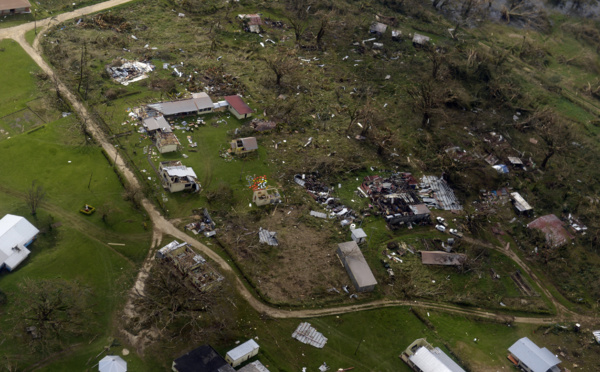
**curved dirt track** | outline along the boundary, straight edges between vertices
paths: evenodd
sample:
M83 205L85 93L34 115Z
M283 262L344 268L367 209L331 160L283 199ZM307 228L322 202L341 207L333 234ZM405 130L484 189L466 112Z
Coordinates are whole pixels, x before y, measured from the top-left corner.
M497 314L481 309L467 309L452 305L423 301L381 300L363 304L351 305L332 308L305 310L286 310L270 306L260 301L250 292L225 259L221 257L209 248L177 228L170 222L166 220L149 200L143 199L142 204L153 224L156 242L161 234L168 234L178 239L186 241L218 264L222 272L231 273L235 279L235 288L254 309L259 312L275 318L303 318L333 315L365 310L396 306L410 306L442 311L456 314L465 315L497 320L502 320L508 317L518 323L543 324L548 324L563 320L566 315L579 316L565 308L555 300L525 264L511 251L476 241L476 243L498 250L512 258L521 267L528 272L542 290L553 302L557 308L558 316L554 317L513 317ZM44 60L38 51L28 44L25 39L25 32L34 28L33 22L22 25L0 30L0 38L11 38L17 41L42 70L57 81L59 90L86 123L91 134L107 153L111 159L115 159L115 163L121 173L133 188L140 189L140 185L134 174L118 154L116 149L110 142L84 106L57 77L53 70ZM126 3L132 0L112 0L60 15L55 18L59 22ZM150 253L142 268L134 289L139 289L145 275L151 264L152 256ZM39 27L47 27L55 19L46 19L37 22Z

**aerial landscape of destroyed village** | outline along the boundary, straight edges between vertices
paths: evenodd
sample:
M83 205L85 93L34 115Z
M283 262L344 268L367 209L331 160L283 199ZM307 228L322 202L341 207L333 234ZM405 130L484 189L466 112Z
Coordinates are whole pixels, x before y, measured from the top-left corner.
M600 0L0 0L0 371L352 372L555 372L600 371L600 121Z

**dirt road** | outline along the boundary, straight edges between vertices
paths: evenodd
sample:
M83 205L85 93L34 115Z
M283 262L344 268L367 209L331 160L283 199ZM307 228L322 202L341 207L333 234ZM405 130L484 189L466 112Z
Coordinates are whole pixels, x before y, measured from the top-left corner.
M507 317L480 309L467 309L452 305L423 301L380 300L364 304L322 309L302 310L286 310L269 306L263 303L252 294L237 275L233 275L235 279L235 288L256 311L275 318L305 318L332 315L393 306L410 306L442 311L450 313L473 316L490 319L503 319ZM116 149L108 140L86 108L78 99L60 80L51 67L46 63L37 50L28 44L25 39L25 32L34 28L32 22L11 28L0 30L0 38L12 38L16 40L45 73L57 80L59 90L86 123L89 131L107 153L111 159L115 159L116 166L127 181L132 187L140 189L140 185L134 174L118 154ZM187 241L198 250L217 263L222 272L235 274L228 262L202 243L190 237L163 217L149 200L143 199L142 204L152 222L155 235L155 242L160 240L161 234L168 234L180 240ZM576 315L566 309L556 301L524 263L513 252L503 251L510 257L532 277L560 310L561 317L515 317L514 321L520 323L543 324L551 324L561 319L564 314ZM62 14L56 17L57 22L66 20L129 2L130 0L112 0L103 3L80 9L76 11ZM152 257L150 253L141 270L134 288L138 290L143 289L143 281L152 263ZM39 27L47 26L56 20L48 19L37 22ZM497 247L490 246L494 249L502 249Z

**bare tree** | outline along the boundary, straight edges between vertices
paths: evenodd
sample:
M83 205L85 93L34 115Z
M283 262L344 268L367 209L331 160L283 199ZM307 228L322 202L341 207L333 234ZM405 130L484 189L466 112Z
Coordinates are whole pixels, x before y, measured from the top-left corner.
M277 86L281 86L281 82L283 77L289 74L293 71L294 65L293 61L285 54L284 51L279 52L273 57L266 59L265 60L268 68L275 73L276 78L275 82Z
M294 31L296 44L299 44L302 36L308 24L305 20L298 19L292 18L288 18L288 21Z
M15 333L28 333L27 337L33 346L45 352L49 352L60 347L63 339L84 335L89 332L94 323L90 317L92 308L89 302L91 295L90 291L75 281L68 281L64 279L42 279L38 280L26 279L18 285L19 293L14 300L19 311L14 313Z
M31 186L27 191L25 198L26 198L26 202L29 207L30 211L32 215L36 215L38 207L44 199L46 194L44 189L42 185L38 184L36 180L33 180Z

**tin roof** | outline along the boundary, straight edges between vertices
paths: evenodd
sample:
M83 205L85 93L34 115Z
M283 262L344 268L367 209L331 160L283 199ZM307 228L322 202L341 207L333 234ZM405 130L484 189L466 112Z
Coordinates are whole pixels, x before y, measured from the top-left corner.
M149 131L161 130L163 132L172 132L171 126L170 125L163 116L157 116L155 117L149 117L145 119L144 118L143 124L145 128Z
M206 93L202 92L200 93L194 93L192 98L183 100L166 102L161 102L154 104L148 104L147 106L165 115L173 115L189 113L207 109L213 109L213 103L209 96Z
M318 348L323 348L326 343L328 339L321 333L311 326L311 323L304 322L300 323L296 330L293 332L292 337L305 344L308 344Z
M231 360L235 361L243 357L257 349L259 349L259 345L253 340L251 339L231 350L227 352L226 356L230 358Z
M516 342L508 349L511 354L518 359L533 372L546 372L551 370L561 362L559 359L546 348L540 348L527 337L523 337Z
M255 137L249 137L245 138L242 138L241 140L245 149L248 151L250 150L254 150L258 149L257 141Z
M338 244L338 248L341 254L341 258L347 267L351 272L359 288L372 286L378 284L368 264L356 242L352 241Z
M545 234L547 243L553 247L558 247L563 245L567 243L572 237L569 233L564 227L563 223L558 217L553 214L542 216L531 222L526 226L529 228L533 228L541 230Z
M14 9L31 7L31 4L26 0L0 0L0 10Z
M409 357L409 360L423 372L466 372L462 368L446 355L441 349L437 348L430 350L424 346L421 346L414 354Z
M228 96L224 97L225 101L237 112L242 115L245 114L249 114L254 112L242 99L240 96L236 95L231 95L233 96Z

